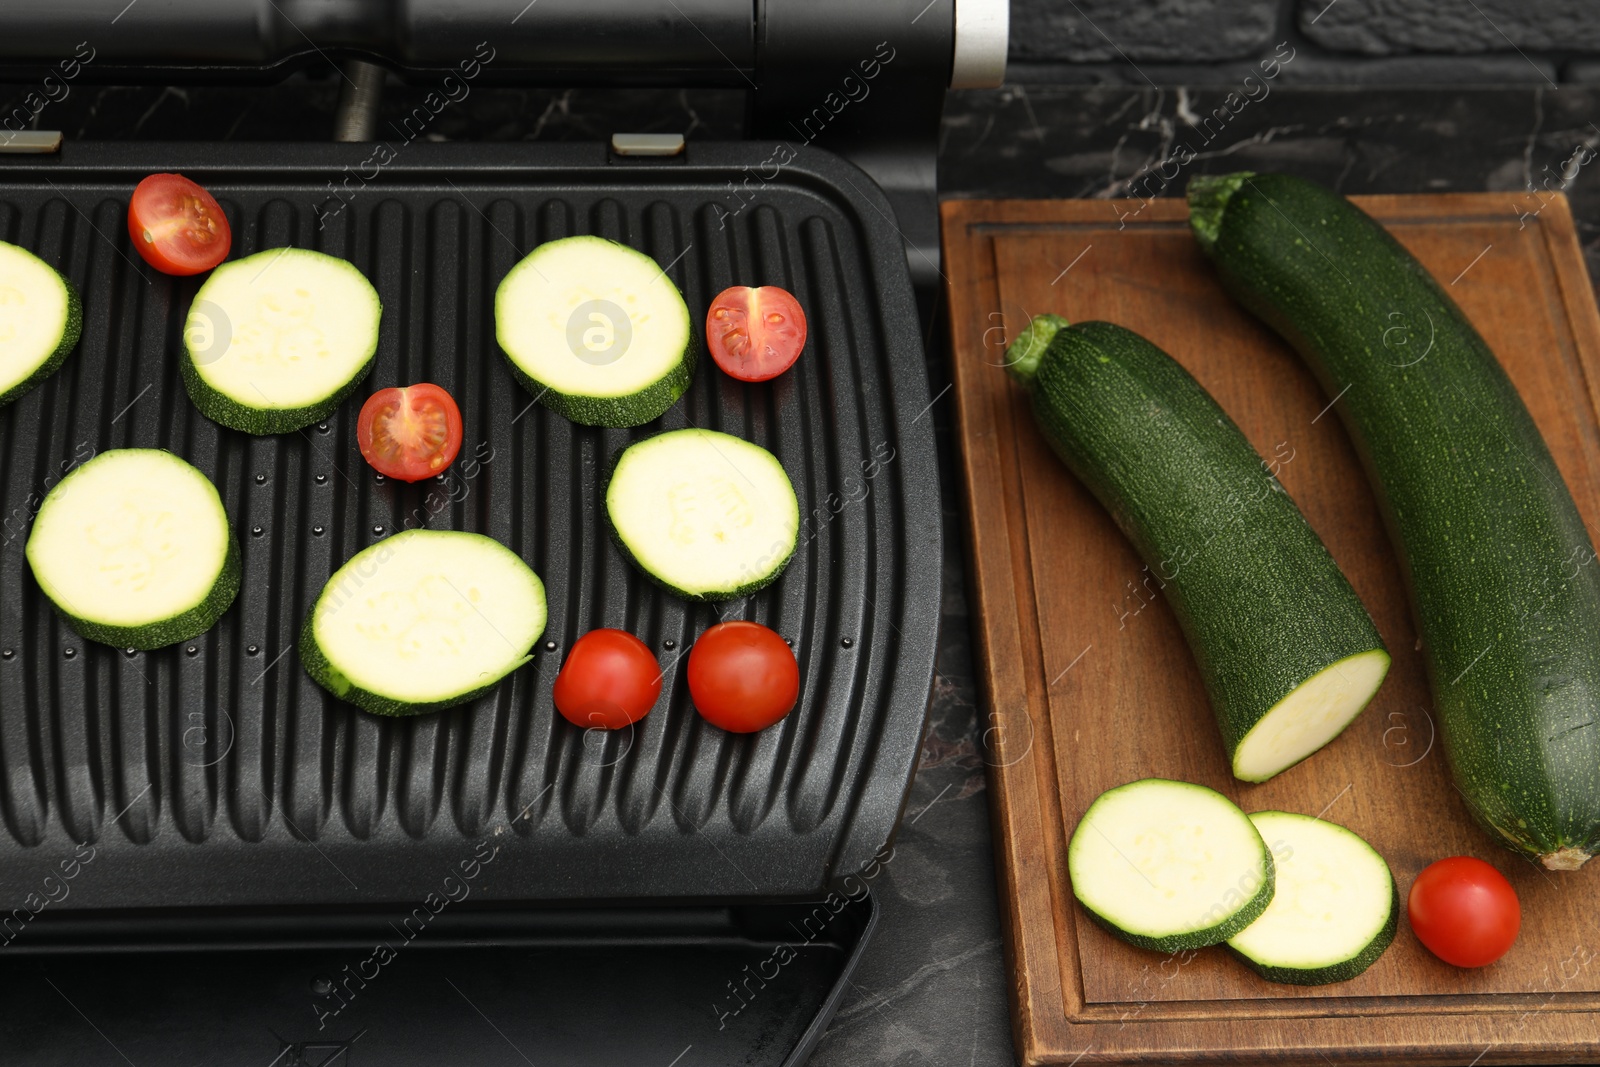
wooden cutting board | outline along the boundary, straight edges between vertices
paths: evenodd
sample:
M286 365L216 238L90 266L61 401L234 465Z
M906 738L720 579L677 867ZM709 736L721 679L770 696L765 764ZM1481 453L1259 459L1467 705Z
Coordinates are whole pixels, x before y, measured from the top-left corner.
M942 207L956 397L991 778L1018 1047L1024 1063L1217 1061L1323 1064L1402 1056L1407 1063L1525 1063L1600 1059L1600 860L1575 873L1551 874L1497 846L1473 824L1448 777L1400 575L1370 491L1337 414L1289 347L1229 300L1189 233L1182 201L948 201ZM1004 345L1033 313L1123 323L1172 353L1216 397L1263 455L1280 459L1280 477L1363 598L1395 659L1375 702L1339 739L1303 764L1260 786L1234 781L1190 652L1156 584L1104 511L1056 459L1035 428L1025 394L1002 370ZM1366 973L1346 983L1304 989L1262 981L1220 947L1176 959L1127 946L1088 921L1070 894L1065 845L1086 806L1104 789L1149 775L1206 783L1250 810L1279 809L1320 815L1358 831L1387 858L1404 897L1419 869L1435 859L1463 853L1488 859L1517 887L1525 914L1519 942L1496 966L1467 972L1443 964L1423 949L1403 919L1393 947ZM1600 322L1565 199L1556 196L1535 216L1500 194L1356 197L1435 273L1495 349L1537 420L1592 532L1600 528Z

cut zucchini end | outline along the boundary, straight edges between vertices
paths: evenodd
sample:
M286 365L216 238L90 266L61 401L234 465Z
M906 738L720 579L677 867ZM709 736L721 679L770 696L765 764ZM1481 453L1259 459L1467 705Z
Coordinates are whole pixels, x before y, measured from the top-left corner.
M1541 855L1538 859L1546 869L1557 871L1569 871L1579 869L1592 857L1592 853L1584 849L1572 847L1564 847L1553 852Z
M1058 315L1046 313L1034 317L1006 350L1006 367L1014 378L1025 385L1031 383L1037 372L1040 360L1058 332L1069 325L1069 321Z
M1107 791L1092 803L1075 830L1068 851L1069 875L1075 896L1095 921L1120 938L1141 948L1170 953L1224 942L1256 921L1274 897L1274 859L1248 816L1219 792L1201 786L1152 777Z
M1222 216L1230 200L1246 182L1255 176L1254 172L1242 171L1223 175L1196 175L1188 182L1186 196L1190 211L1190 226L1202 248L1207 251L1213 247L1219 235Z
M424 714L466 703L492 690L505 677L531 660L531 649L544 630L547 614L543 583L514 552L489 537L464 532L413 530L392 536L356 554L329 579L301 630L300 652L307 674L332 694L376 715L401 716Z
M1301 985L1319 985L1350 980L1368 969L1391 944L1397 930L1400 901L1396 884L1385 861L1365 840L1342 826L1302 814L1268 811L1249 816L1278 859L1275 896L1260 918L1228 940L1229 948L1257 973L1270 981Z
M1390 657L1384 649L1372 649L1338 661L1312 676L1284 697L1240 740L1233 753L1232 766L1235 777L1248 782L1263 782L1300 762L1331 742L1365 709L1381 685L1390 666Z

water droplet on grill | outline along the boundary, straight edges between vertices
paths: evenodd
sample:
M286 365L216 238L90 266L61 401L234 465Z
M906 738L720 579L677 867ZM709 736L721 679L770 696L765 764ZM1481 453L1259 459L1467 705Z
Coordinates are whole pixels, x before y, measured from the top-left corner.
M191 645L186 647L186 653L192 656L197 654L198 650L197 646Z
M68 647L64 649L64 656L69 659L75 657L76 653L76 649L72 647Z
M265 484L267 480L267 475L263 473L259 473L255 475L255 481L257 485Z
M321 536L324 532L324 527L320 525L314 525L312 528L312 534L315 536Z
M8 660L12 659L15 655L15 651L11 648L7 648L0 652L0 658Z
M853 647L853 640L847 637L841 639L841 646L847 649Z
M329 427L327 423L322 423L317 426L319 432L325 434L329 432Z
M264 528L259 525L254 525L251 529L252 535L258 537L262 536L264 532Z
M663 640L663 648L667 650L673 650L676 646L675 640L669 638Z
M259 646L252 644L246 647L246 654L252 656L258 655L259 650Z
M374 524L372 528L372 532L374 536L381 536L384 532L385 527L381 524Z
M318 484L325 484L327 480L327 475L324 473L315 474L314 481Z

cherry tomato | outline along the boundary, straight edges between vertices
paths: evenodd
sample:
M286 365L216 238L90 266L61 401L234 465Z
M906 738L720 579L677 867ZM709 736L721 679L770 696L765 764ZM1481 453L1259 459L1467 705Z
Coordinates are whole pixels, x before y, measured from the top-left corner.
M357 420L357 441L362 455L373 468L386 476L408 482L413 482L442 473L456 458L462 442L463 426L459 409L450 394L437 385L425 383L402 388L386 388L371 395L363 405Z
M687 679L691 699L703 718L729 732L742 733L760 730L780 720L794 708L799 693L799 671L794 652L774 630L750 621L731 621L711 626L697 640L688 656Z
M712 303L706 321L707 345L714 360L723 371L742 381L763 381L773 378L787 370L799 356L806 342L807 328L805 316L796 298L784 289L773 286L754 287L733 286L720 293Z
M1408 895L1408 915L1412 927L1421 942L1440 959L1460 967L1482 967L1499 959L1511 948L1520 928L1520 906L1514 888L1492 865L1472 857L1458 856L1437 861L1419 873Z
M158 173L147 176L135 188L129 204L128 228L134 246L145 260L159 271L174 275L192 275L214 268L226 258L231 246L231 231L226 216L216 200L201 186L179 174Z
M616 729L635 722L651 710L661 693L663 671L648 646L633 634L617 629L599 629L587 633L574 644L554 684L553 693L555 705L562 715L577 726Z

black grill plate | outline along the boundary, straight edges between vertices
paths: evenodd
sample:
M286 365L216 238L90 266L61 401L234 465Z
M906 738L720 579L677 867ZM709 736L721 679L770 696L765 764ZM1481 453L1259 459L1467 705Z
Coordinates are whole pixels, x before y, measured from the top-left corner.
M901 242L881 193L849 164L812 149L778 168L773 144L692 144L681 161L624 165L596 145L480 146L414 142L377 167L372 145L68 145L59 159L0 158L0 235L58 265L85 297L81 347L49 382L0 412L0 486L6 518L0 572L0 900L20 904L86 842L94 851L54 910L420 901L486 840L501 848L473 885L478 901L770 898L804 895L868 862L891 835L915 761L935 650L941 545L930 397ZM684 292L694 317L728 284L778 283L796 293L809 314L811 340L796 369L774 384L743 386L703 359L689 394L655 424L629 431L577 427L547 411L514 382L493 337L492 297L499 279L536 243L574 233L599 233L652 254ZM200 281L156 274L129 248L125 202L138 178L156 170L180 171L212 189L234 225L233 258L289 243L349 258L371 278L384 304L379 354L371 378L325 427L260 439L211 424L189 404L177 370L183 318ZM777 584L719 615L759 620L794 640L803 675L799 708L781 726L747 737L706 726L689 703L678 657L720 613L667 596L637 575L606 537L599 493L608 459L636 438L690 424L738 434L770 448L788 469L809 519L798 555ZM546 582L551 620L535 661L478 703L439 715L384 721L330 698L303 673L294 646L303 617L331 571L356 551L408 525L485 532L516 549ZM22 556L31 510L64 468L95 450L164 447L192 461L218 484L243 549L244 589L222 622L191 645L132 655L82 640L55 618ZM671 699L629 732L584 735L554 713L550 689L566 648L600 625L633 630L660 652ZM372 389L420 380L449 388L464 412L467 442L449 483L380 483L356 451L353 416Z

